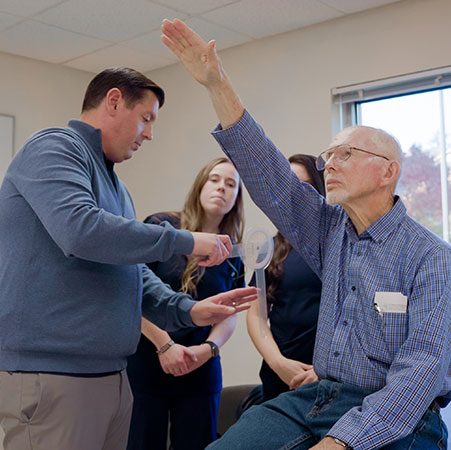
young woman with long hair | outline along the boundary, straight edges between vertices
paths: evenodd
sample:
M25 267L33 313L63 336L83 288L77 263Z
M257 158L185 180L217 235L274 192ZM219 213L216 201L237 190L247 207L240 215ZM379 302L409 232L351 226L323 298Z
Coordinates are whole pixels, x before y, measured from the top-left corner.
M321 283L318 277L310 268L300 254L295 251L279 231L274 238L274 254L271 262L265 273L267 289L268 315L270 326L266 331L266 336L261 331L257 305L252 305L247 314L247 325L249 334L255 346L263 358L260 375L262 381L263 399L268 400L290 389L295 389L300 385L317 379L312 366L312 362L321 291ZM311 184L320 194L325 195L323 175L315 168L315 157L308 155L297 154L288 158L292 169L301 181Z
M219 349L231 336L236 324L237 317L233 316L212 327L189 328L169 333L142 319L142 335L136 354L129 359L128 374L134 396L134 404L128 446L128 450L167 450L168 422L171 445L174 450L202 450L216 438L216 426L220 392L222 388L222 378ZM146 223L159 223L167 221L177 228L205 232L228 234L235 243L241 241L244 225L242 191L239 175L228 158L221 157L210 162L200 170L191 188L182 211L154 214L145 219ZM197 265L199 259L177 255L166 261L148 264L155 274L175 290L189 293L197 300L244 285L244 269L240 258L229 259L218 266L202 268Z

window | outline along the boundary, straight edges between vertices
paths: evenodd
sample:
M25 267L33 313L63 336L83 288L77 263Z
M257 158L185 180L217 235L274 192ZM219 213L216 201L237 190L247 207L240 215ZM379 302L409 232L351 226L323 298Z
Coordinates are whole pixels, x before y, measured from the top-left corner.
M450 236L450 209L449 200L451 196L451 86L451 68L443 68L431 71L342 88L338 88L333 91L335 101L339 106L341 114L341 127L356 124L366 125L384 129L396 137L400 142L404 156L403 172L396 192L403 200L410 215L431 230L449 242Z

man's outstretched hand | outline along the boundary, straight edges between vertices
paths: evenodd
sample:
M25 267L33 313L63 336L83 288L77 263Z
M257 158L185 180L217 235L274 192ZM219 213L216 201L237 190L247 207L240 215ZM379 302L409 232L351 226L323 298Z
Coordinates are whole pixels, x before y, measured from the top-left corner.
M186 69L198 82L206 87L221 125L223 129L228 128L238 121L244 113L244 108L237 94L234 90L222 66L221 61L216 52L215 41L213 40L207 43L196 33L180 20L176 19L172 21L165 19L162 25L162 41L179 59Z
M220 82L224 76L219 58L216 53L215 45L215 41L211 41L207 43L196 33L180 20L176 19L172 21L165 19L162 25L162 30L163 34L162 39L163 43L177 56L188 71L198 82L208 87Z
M248 287L246 288L239 288L227 292L221 293L203 300L196 303L191 310L191 317L194 324L198 326L206 326L219 322L236 313L249 309L250 305L248 303L257 299L258 290L254 287Z

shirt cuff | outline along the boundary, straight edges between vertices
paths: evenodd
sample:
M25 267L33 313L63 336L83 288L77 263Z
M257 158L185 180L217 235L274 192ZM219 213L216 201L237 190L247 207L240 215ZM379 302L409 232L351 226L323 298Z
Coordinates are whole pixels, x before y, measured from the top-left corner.
M175 237L174 247L175 249L174 253L184 255L190 255L194 248L194 238L191 232L187 230L177 230Z
M190 296L186 295L180 299L177 306L178 308L178 316L180 323L187 327L198 327L193 322L190 314L192 307L198 302L192 300Z

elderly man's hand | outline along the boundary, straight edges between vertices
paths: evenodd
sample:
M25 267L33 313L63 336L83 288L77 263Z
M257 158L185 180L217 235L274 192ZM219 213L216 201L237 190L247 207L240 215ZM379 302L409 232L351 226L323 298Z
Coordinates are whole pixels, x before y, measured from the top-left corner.
M205 86L210 87L217 83L221 82L224 76L219 58L216 53L214 40L207 43L184 23L177 19L171 21L164 19L162 26L162 30L163 34L162 39L163 43L177 56L188 71L197 81Z
M258 290L254 287L248 287L246 288L241 288L218 294L203 300L196 303L191 310L191 317L194 324L198 326L207 326L219 322L236 313L242 311L249 309L250 306L248 302L257 300Z
M221 125L223 129L228 128L238 121L244 113L244 108L238 96L234 90L223 68L215 48L215 41L211 41L207 43L197 34L181 21L175 18L174 21L164 20L162 26L162 41L180 60L187 70L196 80L207 88L215 110Z
M343 446L335 442L333 438L329 436L324 437L319 443L314 446L309 449L311 450L343 450L344 448Z

